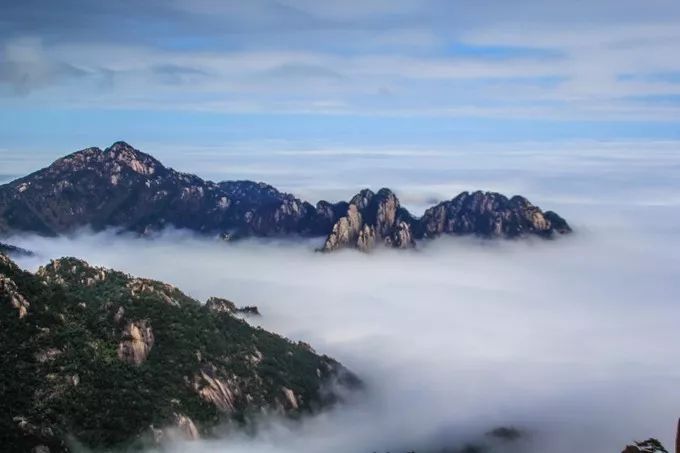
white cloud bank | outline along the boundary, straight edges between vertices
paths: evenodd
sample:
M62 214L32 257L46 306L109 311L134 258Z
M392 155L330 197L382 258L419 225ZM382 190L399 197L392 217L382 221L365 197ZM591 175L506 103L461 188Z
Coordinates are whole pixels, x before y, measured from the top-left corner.
M402 199L415 192L441 194L463 184L467 189L486 188L491 180L502 192L518 192L547 209L556 209L577 229L574 235L554 241L491 242L465 238L436 240L413 252L382 251L369 255L350 252L327 255L312 253L319 242L246 241L229 245L175 231L153 241L101 233L54 239L16 236L9 241L40 253L19 262L30 270L52 258L71 254L101 265L173 283L194 297L225 296L242 305L258 305L262 311L261 326L313 345L318 351L337 358L365 380L368 391L357 401L294 426L276 422L255 438L240 437L178 446L176 451L209 452L403 452L472 441L497 425L513 425L528 431L531 437L515 447L524 453L613 452L633 440L654 436L670 447L680 406L680 351L680 304L680 234L677 147L672 143L632 149L626 144L606 147L541 150L541 145L521 152L431 153L425 158L407 153L347 155L325 152L318 155L292 152L251 158L253 172L265 156L273 164L305 161L300 178L309 193L319 193L326 183L350 194L367 174L343 169L374 168L374 179L399 186ZM275 182L296 181L295 172Z
M21 264L33 269L48 258L75 254L93 263L171 282L202 301L212 295L229 297L239 304L260 306L263 327L312 344L319 351L337 358L365 379L368 389L362 400L293 427L275 424L258 437L232 439L181 446L195 451L320 452L409 451L448 441L465 442L498 425L515 425L532 433L524 452L615 451L634 438L657 436L670 445L680 400L677 390L680 363L676 347L680 339L677 327L680 261L669 251L678 246L678 240L661 239L641 231L633 233L582 232L560 241L491 242L463 239L435 241L416 252L383 251L368 256L352 252L329 255L313 254L311 244L248 241L228 246L176 232L157 240L138 240L106 234L83 235L70 239L15 238L15 243L40 251L41 257L20 259Z

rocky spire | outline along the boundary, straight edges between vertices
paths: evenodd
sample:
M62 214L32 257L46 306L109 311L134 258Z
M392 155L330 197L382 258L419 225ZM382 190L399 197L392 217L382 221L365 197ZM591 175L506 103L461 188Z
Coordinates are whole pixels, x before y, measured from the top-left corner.
M323 247L323 251L330 251L342 248L354 248L364 251L368 251L380 243L395 248L408 248L414 244L410 225L413 219L406 209L401 208L399 200L391 190L384 188L375 193L368 189L364 189L352 198L346 215L336 222Z

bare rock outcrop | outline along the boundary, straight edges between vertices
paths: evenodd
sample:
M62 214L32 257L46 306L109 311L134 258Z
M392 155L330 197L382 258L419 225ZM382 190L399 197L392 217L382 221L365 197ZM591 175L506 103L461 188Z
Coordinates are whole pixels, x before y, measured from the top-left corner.
M282 393L285 399L285 403L284 408L288 410L298 410L299 406L298 400L294 392L290 388L284 387L282 389Z
M152 327L145 319L141 321L129 322L125 327L122 333L122 339L118 347L118 356L120 360L135 365L139 365L145 362L154 344L154 337Z
M415 244L411 230L411 224L414 220L410 214L400 206L398 198L388 189L382 189L375 193L368 189L364 189L351 199L346 216L339 219L334 226L326 241L322 250L329 251L345 248L353 248L363 251L369 251L379 244L397 248L409 248Z
M215 313L225 313L237 315L256 316L261 315L257 306L250 306L238 307L232 302L224 298L210 297L206 302L206 308Z
M227 299L215 297L210 297L206 303L206 308L216 313L232 313L236 312L237 308L235 304Z
M193 383L193 387L202 399L215 405L221 412L230 412L234 410L237 391L232 384L222 377L218 376L217 371L213 365L203 367L198 375L194 376Z
M26 299L19 291L15 282L11 279L0 273L0 296L3 296L7 298L12 306L14 308L18 311L18 315L20 319L25 317L27 315L30 304Z
M157 428L153 425L149 426L155 445L161 446L179 441L195 441L200 439L200 434L193 420L184 414L175 412L172 416L172 421L170 425L163 428Z
M177 288L171 285L141 278L134 278L128 282L127 287L130 289L132 296L138 296L146 294L151 294L158 295L163 298L164 301L170 305L179 306L180 303L176 296L178 292Z
M366 231L362 236L362 217L356 204L350 204L346 215L338 220L326 240L323 249L325 251L330 251L352 246L359 247L358 241L361 235L362 243L367 243Z
M200 437L198 430L193 420L185 415L174 413L175 419L175 424L180 433L185 440L198 440Z

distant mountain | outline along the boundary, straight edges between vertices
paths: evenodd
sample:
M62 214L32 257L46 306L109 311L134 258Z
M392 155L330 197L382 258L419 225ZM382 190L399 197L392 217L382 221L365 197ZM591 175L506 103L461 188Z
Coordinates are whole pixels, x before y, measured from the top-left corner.
M12 256L32 256L33 252L16 246L0 242L0 253Z
M266 184L247 181L212 182L167 168L151 156L135 149L123 142L117 142L107 149L89 148L61 158L48 167L0 187L0 235L27 231L47 235L59 235L84 226L99 230L111 227L148 234L170 226L228 238L286 236L327 236L323 249L328 251L346 247L367 250L379 244L400 248L412 247L416 240L435 237L442 234L513 238L526 235L535 235L547 238L572 231L566 221L552 211L543 212L523 197L516 196L509 199L500 194L487 192L464 193L428 209L423 217L417 219L401 206L395 194L386 188L375 193L365 188L348 202L319 201L315 206Z
M634 444L626 446L622 453L669 453L657 439L652 438L645 441L639 442L635 442Z
M158 444L177 435L186 438L209 437L226 424L247 425L259 414L272 413L293 417L327 408L340 399L338 390L348 391L361 385L356 377L331 358L316 354L307 343L295 343L251 325L235 316L241 311L226 299L212 298L205 306L168 284L134 277L108 269L94 267L72 257L54 260L34 274L22 271L5 255L0 254L0 444L3 451L68 452L73 441L94 448L135 448L143 444Z

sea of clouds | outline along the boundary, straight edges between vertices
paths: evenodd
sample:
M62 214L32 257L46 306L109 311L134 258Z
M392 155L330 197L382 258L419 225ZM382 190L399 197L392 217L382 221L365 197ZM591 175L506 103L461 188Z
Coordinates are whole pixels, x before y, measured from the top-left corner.
M379 250L368 255L348 250L328 255L313 252L322 241L250 240L227 244L181 231L169 231L151 240L106 232L86 232L58 239L19 235L8 242L36 251L38 255L17 260L31 271L55 256L77 256L95 264L169 282L201 301L211 296L227 297L240 305L257 305L264 316L250 321L296 340L308 341L318 351L338 359L366 382L366 391L334 410L294 424L272 419L256 436L234 435L228 438L176 446L177 452L380 452L435 451L479 441L491 442L485 433L496 426L514 426L528 433L522 440L498 450L540 453L603 452L620 451L630 441L654 436L670 447L680 409L680 328L680 215L679 158L666 145L649 150L600 147L597 152L539 151L491 154L494 158L466 154L435 157L385 154L372 159L380 185L396 186L406 205L417 212L432 199L451 197L461 189L493 188L511 195L519 192L546 209L555 209L573 225L575 234L555 240L488 241L471 238L445 238L421 244L413 251ZM307 154L303 192L315 194L340 190L350 194L359 190L363 177L336 175L328 187L329 155L323 152L319 161ZM335 158L340 168L363 168L367 156ZM244 176L262 180L255 171Z

